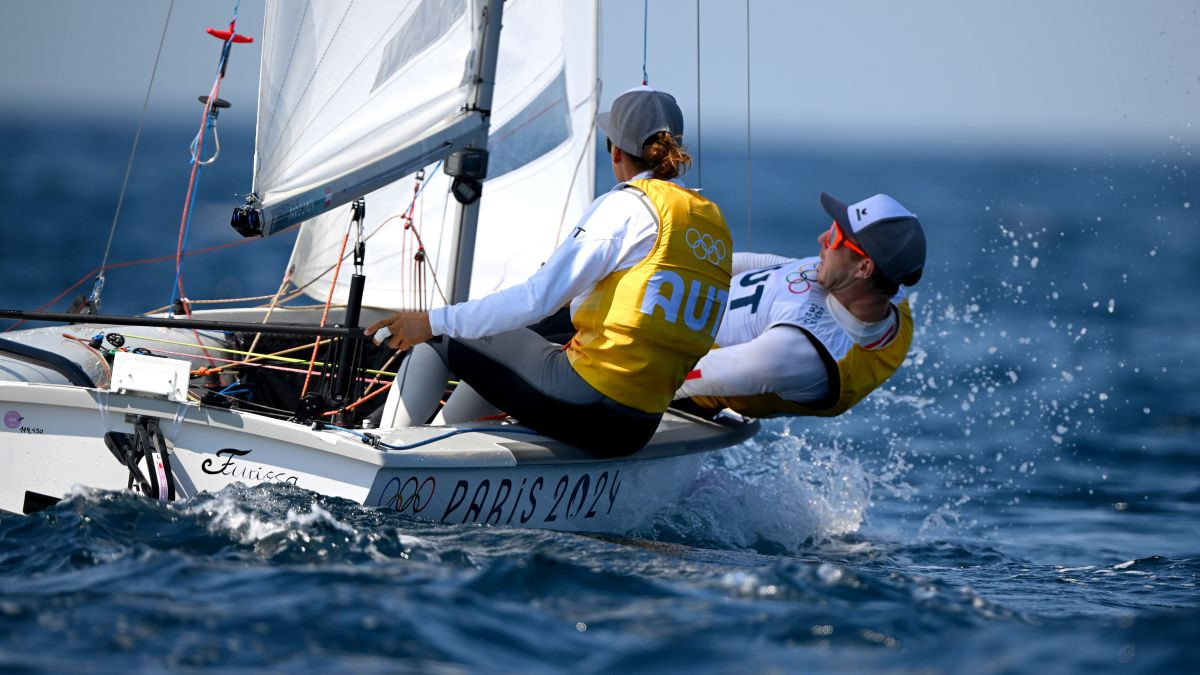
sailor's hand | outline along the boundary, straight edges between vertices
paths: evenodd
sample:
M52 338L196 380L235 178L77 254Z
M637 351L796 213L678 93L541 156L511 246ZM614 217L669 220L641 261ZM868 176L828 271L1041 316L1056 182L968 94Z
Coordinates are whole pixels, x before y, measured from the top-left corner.
M403 351L432 338L433 334L427 312L408 311L394 314L371 325L365 332L368 337L382 331L386 334L380 337L387 339L387 345L391 348ZM385 335L390 331L390 336Z

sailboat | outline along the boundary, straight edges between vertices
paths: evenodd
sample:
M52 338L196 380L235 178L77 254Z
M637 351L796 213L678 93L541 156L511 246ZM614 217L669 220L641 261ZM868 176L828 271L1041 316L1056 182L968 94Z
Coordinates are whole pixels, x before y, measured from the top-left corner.
M0 334L0 434L0 511L30 513L56 503L78 485L111 490L132 489L165 503L234 484L283 483L433 521L603 532L627 532L689 487L707 453L747 440L759 427L732 413L711 420L669 410L648 446L622 459L604 459L537 433L506 417L450 426L430 424L397 428L389 422L399 386L389 386L396 357L366 340L361 326L398 309L426 308L468 299L513 284L532 274L591 202L595 141L592 122L598 101L596 6L552 0L434 0L340 3L293 3L267 1L260 79L253 191L234 211L232 226L245 236L270 237L301 223L284 285L324 304L305 307L275 301L264 307L196 310L184 306L164 315L115 317L0 311L0 316L74 322ZM264 403L290 397L287 407Z

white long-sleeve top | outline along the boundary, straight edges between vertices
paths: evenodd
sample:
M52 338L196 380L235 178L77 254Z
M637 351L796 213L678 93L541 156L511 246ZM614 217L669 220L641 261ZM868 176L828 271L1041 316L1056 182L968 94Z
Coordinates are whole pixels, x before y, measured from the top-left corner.
M803 403L820 400L828 394L828 374L816 348L800 328L786 323L769 322L761 333L744 342L722 345L702 357L674 398L697 396L743 396L773 393L787 400ZM856 344L871 344L886 336L899 321L894 312L881 321L869 323L857 319L833 295L826 295L824 303L838 324ZM734 275L773 266L800 262L794 259L768 254L734 252L732 262ZM727 310L722 322L738 321L738 317ZM723 335L733 333L723 328L718 334L719 344Z
M658 234L658 219L653 207L639 191L622 189L624 183L619 183L613 189L597 198L587 209L569 238L556 249L542 266L525 282L470 301L430 310L429 319L433 334L466 339L483 337L523 327L543 319L570 302L572 315L596 284L613 272L633 267L650 254ZM630 180L650 178L652 174L648 170Z

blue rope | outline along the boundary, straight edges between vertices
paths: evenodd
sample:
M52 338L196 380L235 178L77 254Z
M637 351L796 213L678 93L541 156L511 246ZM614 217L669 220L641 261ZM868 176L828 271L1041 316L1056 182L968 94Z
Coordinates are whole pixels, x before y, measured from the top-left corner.
M647 57L648 49L648 14L649 0L645 0L644 7L643 36L643 65L642 63L643 79L642 83L644 87L648 84Z
M227 394L230 395L238 393L244 393L249 391L249 389L245 389L233 391L231 391L234 387L241 386L243 383L240 381L234 381L216 393L219 395L223 395Z
M418 189L417 193L414 197L414 200L420 196L428 185L430 181L427 180L422 182L421 186ZM435 174L442 164L444 160L439 160L432 168L428 174Z
M192 163L199 161L198 150L198 146L202 138L206 131L215 130L217 125L216 117L210 113L207 118L206 124L201 129L193 139L189 147L190 154Z
M408 450L437 442L456 435L468 433L509 433L531 435L541 435L532 429L514 428L483 428L455 429L443 434L409 444L399 445L390 444L377 440L377 437L343 427L322 423L323 427L348 433L379 447L391 450Z

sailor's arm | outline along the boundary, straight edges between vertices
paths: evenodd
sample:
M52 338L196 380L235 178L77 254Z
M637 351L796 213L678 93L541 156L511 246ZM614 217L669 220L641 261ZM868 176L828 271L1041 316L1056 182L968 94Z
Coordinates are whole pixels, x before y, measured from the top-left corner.
M539 321L566 304L576 295L596 282L588 270L605 270L614 247L599 242L588 242L568 248L570 255L554 255L525 282L490 294L478 299L429 311L433 335L446 335L457 338L476 338L516 329Z
M772 393L797 402L820 400L828 391L828 376L821 358L809 339L799 328L786 325L779 325L766 330L763 334L748 342L712 350L701 359L677 392L675 398L698 396L745 396Z
M549 316L592 287L613 271L627 264L628 251L634 239L650 240L640 247L648 253L657 229L652 222L650 228L645 227L646 214L635 196L626 192L613 192L602 196L590 205L569 238L560 245L540 268L525 283L495 292L479 299L437 309L429 312L433 334L461 338L477 338L527 326Z
M424 312L402 312L375 323L366 331L369 336L386 325L393 335L387 342L393 348L404 349L438 334L458 338L478 338L524 327L548 316L597 283L624 262L629 244L625 235L631 227L637 228L641 206L622 193L610 193L595 201L582 218L573 236L555 250L545 264L523 283L490 294L481 298Z
M731 261L733 276L744 272L787 263L794 259L788 257L765 253L741 252L734 252Z

